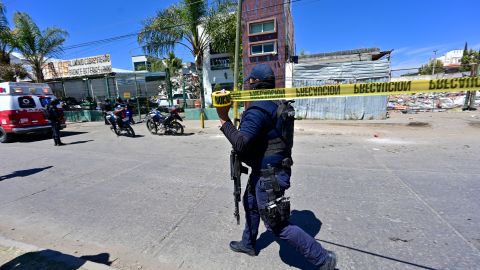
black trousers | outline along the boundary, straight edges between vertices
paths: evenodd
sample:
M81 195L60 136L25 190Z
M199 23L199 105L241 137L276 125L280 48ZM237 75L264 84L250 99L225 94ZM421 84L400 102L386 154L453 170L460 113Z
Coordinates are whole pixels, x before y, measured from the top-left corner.
M58 122L53 122L51 123L52 129L52 133L54 141L56 142L60 140L60 123Z

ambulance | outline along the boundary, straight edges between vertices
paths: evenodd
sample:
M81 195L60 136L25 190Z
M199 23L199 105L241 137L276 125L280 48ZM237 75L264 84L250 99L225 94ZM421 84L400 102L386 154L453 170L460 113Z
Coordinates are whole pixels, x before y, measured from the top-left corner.
M12 82L4 82L0 84L0 142L7 142L11 140L14 134L37 133L50 133L52 130L50 123L45 117L45 108L52 100L56 99L47 83L40 83ZM61 127L65 128L65 121L62 116Z

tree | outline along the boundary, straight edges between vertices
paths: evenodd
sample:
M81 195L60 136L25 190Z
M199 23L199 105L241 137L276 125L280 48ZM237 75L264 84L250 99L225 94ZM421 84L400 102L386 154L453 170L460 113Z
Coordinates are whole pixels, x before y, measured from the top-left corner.
M217 0L209 10L208 0L184 0L179 4L170 6L166 9L157 12L156 16L145 21L142 31L138 34L138 41L142 46L144 51L149 55L162 56L174 50L177 45L185 46L191 52L195 62L197 71L200 71L203 63L203 56L209 45L216 34L208 25L210 20L216 16L218 10L223 10L223 5L231 1L228 0ZM201 88L202 102L202 107L204 107L204 92Z
M431 60L428 64L420 66L419 73L422 75L432 75L433 68L435 65L435 73L443 73L444 71L443 66L443 62L440 60L435 60Z
M166 85L167 95L170 103L172 103L172 84L171 77L177 75L179 69L182 68L182 59L176 57L174 53L173 52L169 52L167 58L162 59L158 59L152 60L152 71L162 71L166 73Z
M210 50L219 53L228 53L230 57L229 61L233 64L230 65L231 70L234 71L235 45L237 21L236 21L237 13L233 12L236 8L236 1L225 1L218 8L208 21L206 25L207 32L213 37L211 37ZM242 36L240 33L240 48L239 52L238 75L237 85L243 84L243 72L242 51L243 51L242 44Z
M472 64L480 62L480 52L472 49L468 50L467 45L465 45L465 47L462 58L461 59L461 64L460 71L464 72L467 71L471 71L472 65Z
M12 31L9 26L5 13L6 10L4 4L0 1L0 81L14 81L18 78L22 79L28 76L28 73L25 69L21 64L11 64L10 56L15 46L15 39Z
M25 69L21 64L6 64L2 63L1 65L0 63L0 81L3 82L14 81L18 78L22 79L28 77L28 73Z
M8 24L7 17L6 19L5 12L6 10L4 5L3 2L0 2L0 64L9 64L10 62L10 54L13 50L13 46L14 41L12 32Z
M167 57L163 59L156 59L150 58L151 66L151 71L155 72L158 71L164 71L167 69L171 70L170 71L172 76L175 76L180 68L182 68L182 59L176 57L174 53L175 52L169 52Z
M69 33L59 28L53 27L49 27L42 31L38 27L28 14L20 12L16 12L14 15L14 21L15 25L14 34L16 42L15 46L20 53L24 56L26 60L32 68L34 78L36 82L44 82L43 68L47 63L48 60L53 57L57 57L62 51L61 47Z

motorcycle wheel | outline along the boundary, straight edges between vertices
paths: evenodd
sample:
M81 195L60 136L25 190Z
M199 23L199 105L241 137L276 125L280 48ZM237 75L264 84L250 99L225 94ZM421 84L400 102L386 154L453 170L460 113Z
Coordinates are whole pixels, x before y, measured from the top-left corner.
M110 125L110 130L118 136L119 134L120 136L119 132L121 131L118 131L115 127L111 126Z
M172 133L172 135L180 135L184 133L184 130L183 125L176 121L172 121L169 128Z
M127 126L125 129L127 133L127 136L131 137L135 137L135 133L132 127L131 126Z
M158 129L157 125L152 121L154 120L149 119L146 124L147 126L147 128L151 134L156 134L158 133Z

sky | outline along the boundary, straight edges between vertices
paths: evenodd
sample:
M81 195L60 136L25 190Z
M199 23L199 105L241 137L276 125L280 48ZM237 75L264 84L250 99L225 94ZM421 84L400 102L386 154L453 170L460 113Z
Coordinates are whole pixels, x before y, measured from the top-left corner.
M474 12L480 8L480 0L460 0L454 1L440 0L434 1L426 0L297 0L292 5L297 55L302 49L307 53L315 53L376 47L385 50L394 50L392 56L392 69L416 68L425 63L434 55L436 49L438 57L451 50L464 48L465 42L468 42L469 48L480 49L480 21ZM3 0L10 25L13 26L13 13L19 11L28 13L41 29L53 26L65 29L69 34L65 47L83 43L137 32L141 29L143 20L153 16L159 11L181 0L84 0L80 1L58 0ZM135 36L131 37L111 43L66 50L60 58L70 59L105 54L111 54L113 68L132 69L131 56L143 54ZM193 61L192 55L187 51L179 46L174 53L185 61Z

